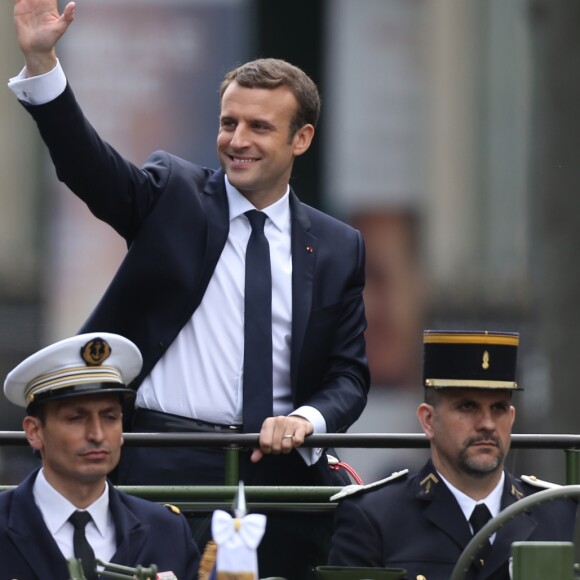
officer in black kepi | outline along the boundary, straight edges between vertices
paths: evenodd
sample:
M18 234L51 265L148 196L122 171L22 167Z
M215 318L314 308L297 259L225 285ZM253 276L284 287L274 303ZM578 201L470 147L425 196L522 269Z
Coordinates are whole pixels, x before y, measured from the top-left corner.
M199 551L192 538L189 524L179 510L120 493L107 479L107 475L118 463L123 442L122 421L122 404L134 399L134 391L128 386L141 369L142 359L138 348L130 341L119 335L104 332L78 335L55 343L30 356L9 373L4 384L4 393L11 402L26 409L23 427L30 445L41 458L43 464L14 489L0 494L0 551L2 563L0 579L61 580L69 577L67 559L81 559L85 578L96 579L97 559L129 567L156 565L160 570L174 573L180 580L197 578Z
M473 536L488 520L510 505L541 489L542 482L528 478L524 481L515 478L504 467L515 416L512 394L519 389L516 379L516 362L519 339L518 333L482 331L442 331L426 330L424 334L424 402L418 406L417 416L422 429L430 443L430 458L419 473L409 477L405 469L380 482L345 491L337 496L342 498L336 512L335 527L329 561L329 565L405 568L410 579L448 580L460 555ZM466 578L509 580L508 564L512 541L573 541L576 501L563 500L541 505L505 523L476 557Z

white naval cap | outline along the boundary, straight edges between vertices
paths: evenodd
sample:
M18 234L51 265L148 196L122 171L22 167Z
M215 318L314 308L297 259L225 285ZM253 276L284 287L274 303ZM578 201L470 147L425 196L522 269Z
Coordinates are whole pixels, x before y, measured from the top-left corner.
M128 386L141 370L142 364L142 356L136 345L126 338L119 335L105 332L96 332L77 335L57 342L42 349L24 360L7 375L4 385L4 392L8 400L21 407L61 398L105 392L115 392L134 397L135 391Z

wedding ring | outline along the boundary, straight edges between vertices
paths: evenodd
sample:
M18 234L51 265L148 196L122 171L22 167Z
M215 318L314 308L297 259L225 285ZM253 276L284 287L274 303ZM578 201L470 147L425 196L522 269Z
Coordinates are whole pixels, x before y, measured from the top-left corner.
M283 439L292 439L294 435L292 434L288 434L284 436L283 435Z

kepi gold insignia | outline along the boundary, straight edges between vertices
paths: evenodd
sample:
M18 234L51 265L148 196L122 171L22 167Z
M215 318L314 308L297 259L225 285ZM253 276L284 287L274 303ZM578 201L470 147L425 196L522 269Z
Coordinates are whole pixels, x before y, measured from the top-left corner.
M482 364L482 368L485 370L489 369L490 365L489 363L490 355L489 357L489 353L486 349L483 354Z

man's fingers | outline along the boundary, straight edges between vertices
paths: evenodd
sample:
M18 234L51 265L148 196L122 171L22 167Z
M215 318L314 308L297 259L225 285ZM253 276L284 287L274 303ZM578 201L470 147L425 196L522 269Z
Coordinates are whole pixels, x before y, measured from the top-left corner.
M75 2L69 2L65 7L65 8L62 15L62 19L69 24L74 20L74 19L76 4Z

